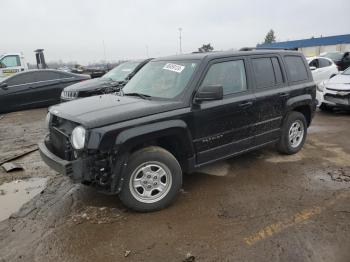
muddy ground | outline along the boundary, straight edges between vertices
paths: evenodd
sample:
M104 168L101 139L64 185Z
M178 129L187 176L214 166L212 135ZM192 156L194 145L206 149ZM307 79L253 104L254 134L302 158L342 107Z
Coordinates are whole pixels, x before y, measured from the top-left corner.
M185 175L183 189L177 200L171 207L156 213L142 214L129 211L122 206L117 197L101 195L92 189L81 185L74 185L66 178L56 174L44 165L36 151L14 161L24 166L24 171L9 173L0 170L0 184L19 180L18 185L30 177L47 178L47 186L17 212L0 223L0 261L318 261L350 261L350 114L317 112L304 148L300 153L292 156L281 156L271 147L222 162L194 174ZM0 160L10 159L23 150L34 151L36 142L43 137L46 108L4 115L0 122Z

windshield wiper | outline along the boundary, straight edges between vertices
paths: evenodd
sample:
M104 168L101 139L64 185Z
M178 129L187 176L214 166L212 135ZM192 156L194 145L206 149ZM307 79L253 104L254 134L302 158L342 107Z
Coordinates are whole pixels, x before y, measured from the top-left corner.
M126 96L135 96L139 97L143 99L148 99L152 96L144 94L140 93L133 92L131 93L126 93L122 92L123 95Z

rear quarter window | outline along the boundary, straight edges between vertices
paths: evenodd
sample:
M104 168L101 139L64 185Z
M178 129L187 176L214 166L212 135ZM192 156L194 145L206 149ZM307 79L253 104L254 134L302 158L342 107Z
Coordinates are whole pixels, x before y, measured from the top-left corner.
M298 56L286 56L284 57L287 71L288 72L289 80L292 82L304 81L308 79L308 74L303 60L302 57Z

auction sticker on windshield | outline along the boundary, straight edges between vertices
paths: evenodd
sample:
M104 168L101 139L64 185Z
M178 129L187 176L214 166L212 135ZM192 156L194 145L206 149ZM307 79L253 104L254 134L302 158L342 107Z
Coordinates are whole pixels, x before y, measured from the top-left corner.
M171 63L167 63L163 68L163 69L175 72L180 73L185 69L185 66L183 66Z

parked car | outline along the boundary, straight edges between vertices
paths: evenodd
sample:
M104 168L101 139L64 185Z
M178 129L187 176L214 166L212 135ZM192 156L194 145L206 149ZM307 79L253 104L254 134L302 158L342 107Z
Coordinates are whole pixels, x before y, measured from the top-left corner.
M1 79L0 84L0 113L9 112L17 110L52 105L60 102L60 95L63 88L69 85L89 79L91 77L84 75L79 75L56 70L43 69L45 70L32 70L21 72L5 78Z
M57 172L67 175L76 181L95 186L100 190L110 194L119 193L120 200L127 206L138 211L152 211L161 209L169 205L175 198L181 188L183 172L191 172L209 163L228 158L271 144L276 144L279 151L285 154L295 154L302 148L316 107L316 86L306 60L302 54L296 51L270 51L219 52L183 55L154 59L142 68L127 84L119 95L109 94L72 101L51 107L47 116L48 136L39 145L39 151L44 161Z
M324 57L328 58L334 61L334 62L337 66L339 71L343 71L349 67L350 65L350 52L325 52L327 53L322 53L321 56Z
M322 110L329 110L333 108L339 108L350 109L350 66L348 69L328 80L322 82L318 85L317 90L317 99L319 103L319 108Z
M322 81L329 79L335 75L339 73L338 69L336 65L331 59L323 57L309 57L311 58L307 58L308 63L313 76L313 78L316 83L320 83Z
M100 78L93 79L72 85L65 88L62 92L61 97L61 101L64 102L72 100L79 98L108 93L115 92L119 91L141 68L152 59L145 59L143 60L136 60L123 63L119 65Z

